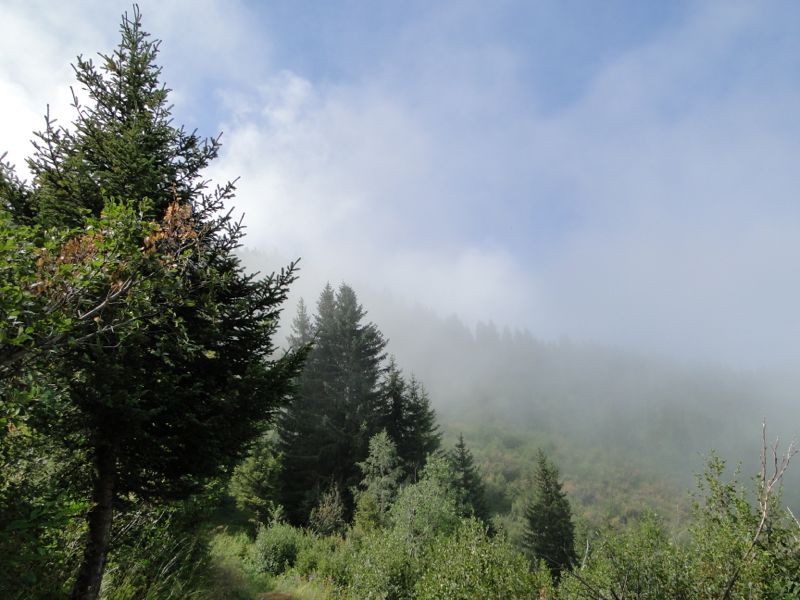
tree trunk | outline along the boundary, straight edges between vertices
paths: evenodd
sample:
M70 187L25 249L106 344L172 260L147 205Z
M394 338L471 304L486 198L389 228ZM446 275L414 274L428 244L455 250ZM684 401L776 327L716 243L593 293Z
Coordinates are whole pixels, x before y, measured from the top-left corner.
M84 555L71 595L72 600L96 600L99 594L110 540L113 511L112 506L116 473L115 453L110 445L101 445L96 448L96 462L97 474L94 482L93 505L87 516L89 529Z

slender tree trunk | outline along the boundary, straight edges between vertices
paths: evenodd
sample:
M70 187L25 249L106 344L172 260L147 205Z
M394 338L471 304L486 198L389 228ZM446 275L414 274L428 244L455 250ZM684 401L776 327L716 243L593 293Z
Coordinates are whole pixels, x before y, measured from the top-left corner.
M101 445L96 448L96 465L97 471L93 493L93 505L88 514L87 518L89 529L84 555L71 595L72 600L96 600L99 594L110 540L113 511L112 506L116 473L115 453L110 445Z

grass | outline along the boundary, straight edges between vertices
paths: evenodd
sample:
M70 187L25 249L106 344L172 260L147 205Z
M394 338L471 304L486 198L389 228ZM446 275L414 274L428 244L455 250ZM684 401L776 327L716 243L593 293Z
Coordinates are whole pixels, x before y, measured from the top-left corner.
M247 557L254 543L252 535L253 526L247 519L246 515L231 506L227 506L217 511L212 517L208 529L209 549L211 564L204 597L225 600L326 600L336 598L336 591L330 583L320 580L310 580L297 574L287 573L274 578L268 575L255 572L248 563Z

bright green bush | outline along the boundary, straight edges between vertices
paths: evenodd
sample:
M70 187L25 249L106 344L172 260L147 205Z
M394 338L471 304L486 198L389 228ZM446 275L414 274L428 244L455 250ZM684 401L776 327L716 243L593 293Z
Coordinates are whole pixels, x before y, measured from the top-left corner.
M310 538L301 530L285 523L274 523L265 527L260 527L250 552L249 561L252 568L257 572L276 575L294 566L300 550L310 543Z
M419 557L406 542L405 537L396 531L377 531L363 539L360 552L355 556L350 569L350 584L348 590L349 597L355 600L374 600L378 599L399 600L414 598L414 586L421 573L422 564Z
M302 544L298 551L294 565L294 569L297 574L307 576L318 572L322 566L330 559L336 550L338 543L342 540L337 536L319 536L308 533L306 543Z
M683 543L674 542L655 518L646 516L638 525L622 530L609 530L596 542L584 568L566 574L559 589L559 598L567 599L591 597L633 597L648 600L667 598L702 600L709 598L775 599L800 598L800 538L796 525L789 520L781 507L778 493L768 499L769 507L763 529L759 529L763 514L758 502L764 501L763 488L757 484L754 498L738 481L735 474L731 480L725 480L725 463L713 455L700 483L687 540Z
M452 470L444 457L431 456L422 477L418 483L405 487L400 493L389 514L392 530L404 543L407 551L415 555L420 555L437 535L454 531L459 522L459 511L455 489L452 484Z
M789 518L782 505L779 490L767 499L768 509L764 526L754 544L754 540L762 518L760 502L764 500L763 489L758 481L752 494L738 481L738 469L729 480L725 480L725 462L713 454L698 485L699 490L693 510L693 520L690 528L691 540L687 551L693 586L697 598L722 597L727 593L732 598L800 598L800 529Z
M318 576L328 580L340 588L345 589L349 584L353 567L357 559L360 546L351 537L343 538L333 536L326 539L332 541L333 550L330 554L320 553L317 558L317 565L316 572Z
M471 600L475 598L507 600L538 597L540 590L550 588L549 575L543 570L535 574L531 573L528 560L501 537L488 537L486 525L474 519L463 521L453 535L440 535L426 553L424 573L416 584L414 597L423 600L436 600L444 598L451 600Z
M672 542L659 519L652 515L647 515L640 523L632 525L623 530L607 530L596 543L585 567L575 573L565 572L560 591L564 598L582 598L588 590L613 597L630 594L642 600L660 600L664 598L692 598L692 586L685 562L686 554L684 549Z

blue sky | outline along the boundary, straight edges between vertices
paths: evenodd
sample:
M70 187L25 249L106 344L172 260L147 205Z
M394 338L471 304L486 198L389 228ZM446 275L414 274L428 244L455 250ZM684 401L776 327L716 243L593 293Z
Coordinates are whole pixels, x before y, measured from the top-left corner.
M146 29L163 40L164 79L174 91L176 120L210 135L224 130L225 151L210 175L218 179L241 177L238 208L246 213L250 244L276 264L301 255L305 269L297 292L313 299L322 281L348 280L368 299L372 291L472 321L492 319L500 325L523 326L546 338L569 337L744 366L791 364L800 358L800 202L800 4L793 2L575 2L237 2L141 1ZM47 103L68 122L70 63L76 54L112 48L119 18L129 4L88 0L69 3L6 0L0 4L0 145L20 164Z

